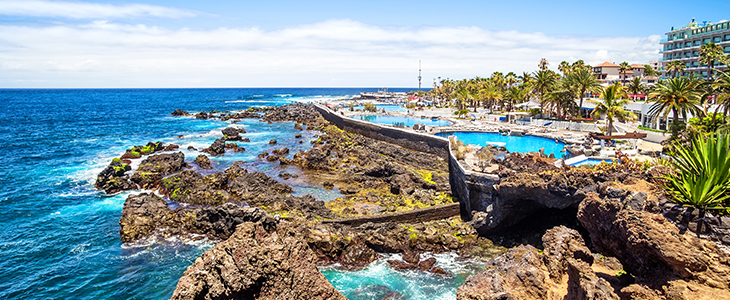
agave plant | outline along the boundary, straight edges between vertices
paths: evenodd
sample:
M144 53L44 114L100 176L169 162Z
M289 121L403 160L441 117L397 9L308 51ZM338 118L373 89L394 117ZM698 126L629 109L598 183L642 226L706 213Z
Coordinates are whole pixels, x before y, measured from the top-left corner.
M730 214L730 136L712 134L708 137L698 136L692 140L692 147L676 146L671 166L678 172L663 176L665 189L675 203L685 206L705 210L711 210L723 214Z

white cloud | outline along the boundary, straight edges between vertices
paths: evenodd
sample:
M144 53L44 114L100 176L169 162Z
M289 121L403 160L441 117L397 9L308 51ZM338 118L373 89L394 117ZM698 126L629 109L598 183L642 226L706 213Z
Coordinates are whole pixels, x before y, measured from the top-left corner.
M267 32L257 28L220 28L212 30L172 29L142 25L128 25L102 21L76 26L31 27L23 26L0 26L0 87L26 86L45 87L176 87L227 86L416 86L418 59L423 61L424 86L430 86L433 77L461 78L488 75L495 71L534 72L541 57L546 57L555 69L560 61L582 59L591 65L609 61L643 63L659 58L659 36L641 37L590 37L550 36L540 33L500 32L474 27L383 28L347 20L332 20Z
M28 16L35 17L56 17L78 19L112 19L136 17L152 17L175 18L193 17L197 14L191 11L168 7L140 4L116 5L81 2L30 0L2 0L0 3L0 15Z

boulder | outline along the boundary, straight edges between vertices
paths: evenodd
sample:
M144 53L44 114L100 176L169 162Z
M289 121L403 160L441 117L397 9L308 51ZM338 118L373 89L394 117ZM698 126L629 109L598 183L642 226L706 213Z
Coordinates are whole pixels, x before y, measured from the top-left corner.
M191 115L186 111L184 111L180 109L176 109L170 114L173 116L184 116Z
M589 233L594 247L602 253L617 257L624 265L626 269L651 287L656 289L675 279L680 279L675 284L684 286L689 282L699 282L704 285L703 290L714 292L715 288L726 292L717 295L730 296L730 254L722 250L714 243L683 231L662 215L629 209L634 206L628 198L633 198L632 194L612 191L611 196L623 196L616 198L607 196L603 198L593 192L580 204L578 219Z
M165 176L173 174L182 170L186 165L184 159L184 155L182 152L167 154L161 154L150 156L143 160L130 180L143 188L151 188L156 187L160 180Z
M216 156L225 154L225 141L222 139L216 139L211 145L209 148L206 148L201 151L211 154Z
M129 181L128 176L125 176L125 172L131 170L131 167L126 163L120 159L116 158L103 170L98 174L95 186L98 189L103 189L107 194L111 194L126 190L133 189L135 186Z
M201 154L202 155L198 155L194 161L200 168L205 169L212 169L212 166L209 158L205 155Z
M274 145L278 142L277 141L276 139L271 139L273 140L270 140L268 144L273 145Z
M315 263L315 256L308 246L298 238L295 233L284 228L276 232L268 232L261 226L251 223L242 223L228 240L219 243L212 249L207 251L190 266L179 281L171 299L177 300L188 299L297 299L305 300L316 299L347 299L335 289L319 271Z

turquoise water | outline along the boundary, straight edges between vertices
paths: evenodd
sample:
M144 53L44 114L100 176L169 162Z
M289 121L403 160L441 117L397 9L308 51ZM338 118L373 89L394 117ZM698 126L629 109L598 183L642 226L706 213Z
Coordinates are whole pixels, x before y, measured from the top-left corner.
M542 148L545 148L544 153L547 155L553 153L557 159L569 154L566 152L561 152L566 144L547 138L527 135L523 137L511 136L503 136L499 133L485 132L443 132L436 135L444 137L455 135L461 141L465 143L482 146L489 144L497 146L505 146L508 151L521 153L538 151Z
M365 269L354 272L342 272L333 267L325 267L320 269L330 282L350 300L360 300L381 299L390 292L397 292L401 298L385 298L389 299L455 299L457 287L465 281L467 277L477 272L484 270L484 263L479 261L460 261L457 255L449 253L432 255L437 259L436 265L454 275L452 276L445 276L410 270L404 271L397 271L390 268L386 260L390 259L401 260L401 254L385 255ZM427 258L423 254L422 259Z
M198 120L188 117L171 117L170 113L177 108L192 112L216 110L237 110L257 106L281 105L295 101L304 102L345 97L376 89L260 89L56 89L0 90L0 101L5 109L0 112L0 149L4 149L0 159L0 180L3 184L0 197L0 299L168 299L185 269L198 257L213 246L212 242L183 243L176 239L141 245L123 245L119 236L119 223L124 201L131 192L108 196L93 187L97 175L110 161L132 146L154 141L179 144L187 159L192 161L198 152L185 150L190 146L203 149L223 134L219 131L232 124L213 120ZM282 171L296 172L296 168L282 169L258 160L256 156L263 151L287 146L291 149L289 157L300 150L309 149L314 132L302 132L306 141L301 145L291 137L297 132L291 122L269 124L255 120L244 120L233 126L245 127L251 143L239 143L247 152L231 153L211 159L215 168L221 171L240 159L247 169L267 172L270 176ZM324 200L340 195L336 190L330 191L303 181L290 181L296 195L310 193ZM359 275L343 271L331 270L327 273L330 280ZM390 281L391 274L383 270L382 280ZM279 141L274 148L267 144L272 137ZM364 286L370 282L361 279Z
M587 159L569 165L573 166L590 165L596 165L602 163L600 162L605 162L610 163L614 161L611 159Z
M380 110L383 109L386 111L391 112L404 112L408 110L404 107L399 105L381 104L380 105L376 105L376 109ZM353 107L356 109L364 110L364 106L362 105L358 105Z
M366 115L360 116L353 116L352 119L362 120L374 123L381 124L389 124L387 125L401 124L407 127L412 127L414 124L419 123L424 124L430 126L447 126L452 124L451 122L443 120L426 118L407 117L399 116Z

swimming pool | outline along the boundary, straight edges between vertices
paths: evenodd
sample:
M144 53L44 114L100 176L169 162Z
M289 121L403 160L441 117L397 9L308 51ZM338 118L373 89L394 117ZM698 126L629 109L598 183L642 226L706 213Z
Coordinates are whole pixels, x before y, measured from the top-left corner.
M602 162L612 163L614 161L611 159L586 159L581 161L570 164L572 166L591 165L596 165Z
M451 122L437 119L422 118L412 117L392 116L372 115L363 115L361 116L357 116L351 117L354 119L366 121L373 123L394 125L399 124L404 126L411 127L417 123L421 123L430 126L447 126L452 124Z
M408 110L404 107L399 105L389 104L376 104L376 108L379 112L382 108L386 111L397 111L404 112ZM362 105L357 105L353 107L356 109L364 110L364 106ZM349 110L349 107L344 108Z
M528 135L523 137L515 136L503 136L499 133L485 132L465 132L458 131L454 132L443 132L436 135L444 137L454 135L462 142L475 145L484 146L488 144L506 147L508 151L524 153L527 152L536 152L543 148L546 155L553 153L557 159L569 154L566 152L561 152L565 144L561 142L556 143L554 139Z

